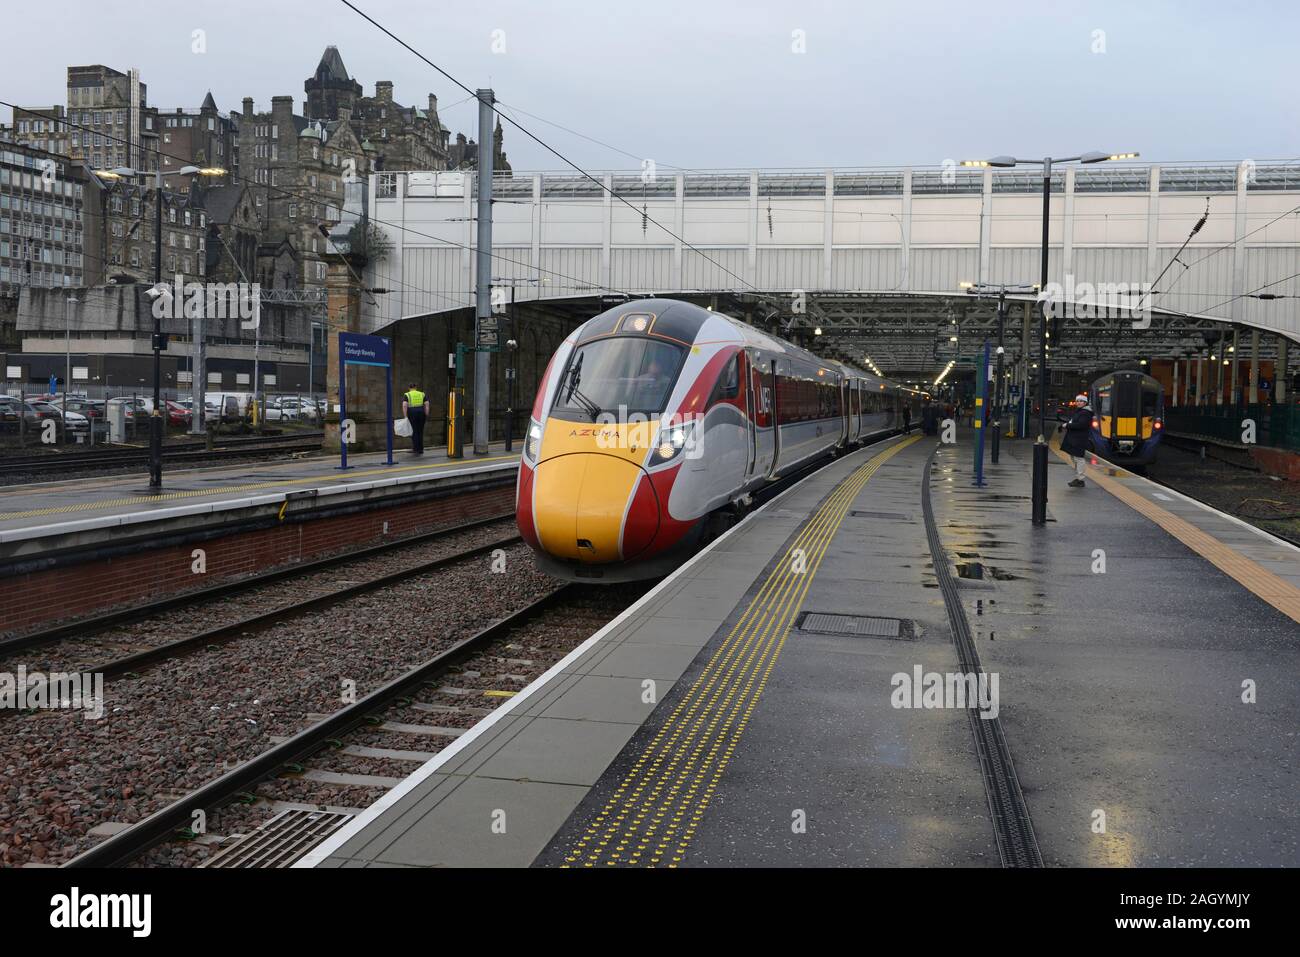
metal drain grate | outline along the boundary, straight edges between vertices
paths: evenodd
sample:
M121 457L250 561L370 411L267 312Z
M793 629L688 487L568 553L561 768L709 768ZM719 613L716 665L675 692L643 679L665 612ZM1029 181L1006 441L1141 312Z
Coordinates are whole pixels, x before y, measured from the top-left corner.
M851 510L849 514L854 517L908 521L912 521L912 516L907 514L901 513L859 510Z
M203 867L222 868L287 868L310 851L352 818L352 814L337 812L288 808L205 863Z
M852 637L867 637L909 640L915 636L913 622L904 619L845 615L814 612L804 612L798 621L797 628L805 632Z

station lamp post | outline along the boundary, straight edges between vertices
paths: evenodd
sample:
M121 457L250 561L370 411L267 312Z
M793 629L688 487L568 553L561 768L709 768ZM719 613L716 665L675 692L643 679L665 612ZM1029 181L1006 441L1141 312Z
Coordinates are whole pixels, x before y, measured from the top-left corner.
M162 486L162 443L164 422L161 406L161 355L163 340L160 312L155 309L152 341L153 363L153 406L150 417L149 486L150 491L160 491ZM155 231L154 285L150 292L154 299L161 294L162 280L162 227L163 175L219 177L226 174L226 170L219 168L205 168L189 165L164 173L160 165L155 172ZM145 173L129 167L119 167L109 170L96 170L96 176L112 180L141 176ZM200 410L194 409L193 415L200 415Z
M1008 168L1020 165L1039 165L1042 170L1043 198L1041 259L1039 303L1040 332L1039 379L1039 431L1033 451L1032 496L1032 524L1045 527L1046 517L1048 450L1046 439L1047 373L1047 317L1046 294L1048 279L1048 266L1051 178L1053 165L1074 162L1086 164L1137 158L1139 153L1112 154L1094 151L1077 156L1056 158L1048 157L1040 160L1015 158L1011 156L997 156L987 160L969 160L963 162L962 166Z

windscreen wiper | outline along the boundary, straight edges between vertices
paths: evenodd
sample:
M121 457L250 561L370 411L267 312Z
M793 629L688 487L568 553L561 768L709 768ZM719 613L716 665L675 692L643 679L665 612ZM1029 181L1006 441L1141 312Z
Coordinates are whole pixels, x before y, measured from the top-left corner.
M575 384L571 388L569 394L569 399L577 401L580 406L591 416L593 422L595 422L602 411L600 406L579 390Z

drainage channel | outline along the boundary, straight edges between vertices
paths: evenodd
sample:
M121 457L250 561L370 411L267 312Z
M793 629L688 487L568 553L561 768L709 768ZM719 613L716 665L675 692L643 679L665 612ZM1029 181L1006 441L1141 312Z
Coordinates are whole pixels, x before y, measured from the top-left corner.
M982 771L1000 858L1004 867L1043 867L1043 862L1027 806L1015 771L1013 759L999 719L982 717L976 708L967 708L967 714L972 730ZM922 483L923 511L934 569L944 600L961 666L966 673L979 675L982 670L968 619L935 521L930 485L931 473L938 448L937 444L926 463Z

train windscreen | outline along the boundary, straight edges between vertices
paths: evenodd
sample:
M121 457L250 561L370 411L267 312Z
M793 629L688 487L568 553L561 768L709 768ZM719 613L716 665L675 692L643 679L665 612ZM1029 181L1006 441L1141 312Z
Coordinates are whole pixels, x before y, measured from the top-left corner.
M683 354L681 347L659 340L637 337L613 337L593 341L579 347L571 358L565 375L560 382L552 412L565 418L593 419L603 412L656 414L662 412L675 382Z

